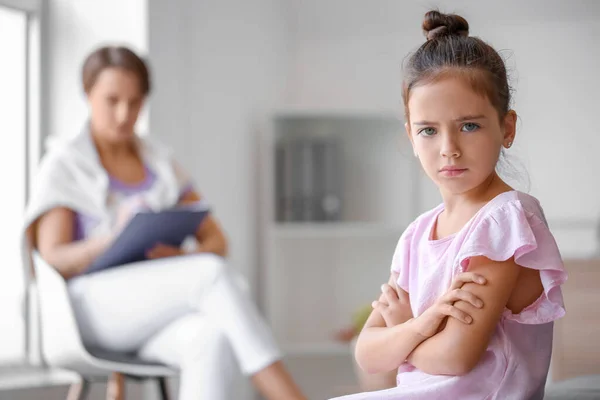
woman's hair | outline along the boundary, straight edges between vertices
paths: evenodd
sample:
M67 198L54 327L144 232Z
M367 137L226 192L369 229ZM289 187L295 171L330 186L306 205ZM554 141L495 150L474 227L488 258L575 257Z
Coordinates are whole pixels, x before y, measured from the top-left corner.
M403 98L407 120L409 116L408 103L411 90L416 86L433 82L449 75L465 78L476 92L488 98L497 111L500 118L504 117L510 108L511 90L508 81L505 63L496 50L480 39L469 35L469 24L462 16L442 14L438 11L429 11L425 15L422 27L427 40L417 51L410 56L404 68Z
M148 95L151 89L150 78L148 67L142 59L131 50L125 47L105 46L98 49L89 54L84 62L82 70L82 81L84 90L87 94L93 88L100 73L107 68L121 68L134 74L138 77L141 91L144 96Z

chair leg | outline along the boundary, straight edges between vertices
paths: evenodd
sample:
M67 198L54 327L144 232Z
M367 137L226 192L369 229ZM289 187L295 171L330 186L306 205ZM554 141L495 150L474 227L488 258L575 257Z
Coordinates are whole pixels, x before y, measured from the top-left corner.
M157 380L159 384L160 395L161 400L170 400L170 396L169 394L167 381L165 377L159 377L161 378L157 378Z
M107 387L106 400L125 400L125 378L123 374L117 373L112 373L108 380Z
M71 385L67 396L67 400L82 400L86 399L88 394L90 384L88 380L82 379L82 381L78 383Z

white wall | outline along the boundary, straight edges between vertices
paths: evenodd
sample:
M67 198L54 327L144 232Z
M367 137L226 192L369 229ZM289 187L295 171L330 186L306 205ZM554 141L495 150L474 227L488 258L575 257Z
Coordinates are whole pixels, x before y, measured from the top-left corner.
M500 2L444 1L409 1L380 0L368 2L340 0L293 0L292 38L293 58L287 94L287 103L297 106L372 109L394 109L401 113L401 65L405 56L425 41L420 28L424 12L438 5L443 12L457 12L469 21L471 34L482 38L506 55L516 91L515 107L521 118L516 145L511 151L531 177L531 193L541 200L562 250L567 255L585 255L596 250L594 224L600 210L600 188L591 180L596 166L595 156L600 143L595 116L600 106L600 81L597 74L600 63L597 24L600 19L600 3L590 0L567 2L555 0L522 2L513 0ZM435 190L425 190L427 207L438 201Z
M235 0L200 2L192 0L173 2L149 0L150 59L155 79L155 91L152 96L151 135L158 137L176 150L181 162L194 179L198 190L210 201L230 240L231 250L230 262L254 283L257 241L256 236L257 185L256 151L257 141L256 128L266 109L280 103L285 86L288 55L284 1L264 0L250 2Z

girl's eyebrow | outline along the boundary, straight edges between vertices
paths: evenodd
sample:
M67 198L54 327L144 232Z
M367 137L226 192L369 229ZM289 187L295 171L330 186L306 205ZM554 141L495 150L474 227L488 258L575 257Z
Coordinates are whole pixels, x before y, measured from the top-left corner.
M469 120L474 120L483 119L487 118L483 115L469 115L465 116L455 119L456 122L463 122Z
M462 122L472 120L478 120L487 118L483 115L469 115L461 117L460 117L454 120L456 122ZM437 125L437 123L423 120L424 121L419 121L413 122L413 125L425 126L426 125Z
M427 121L416 121L418 122L413 122L413 125L419 125L423 126L426 125L437 125L436 123Z

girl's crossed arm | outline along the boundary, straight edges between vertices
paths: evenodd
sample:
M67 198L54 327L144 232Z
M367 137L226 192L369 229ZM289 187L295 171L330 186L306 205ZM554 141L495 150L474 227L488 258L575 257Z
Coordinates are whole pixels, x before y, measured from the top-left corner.
M437 332L444 319L448 316L452 316L466 323L469 317L466 312L453 306L454 301L463 300L475 305L480 301L477 297L469 292L460 289L462 285L468 282L483 283L477 275L469 273L459 275L448 292L443 296L421 317L413 319L407 292L395 286L397 276L393 273L388 284L391 288L385 287L383 293L378 302L374 302L374 308L358 338L355 357L358 365L364 370L370 373L378 373L391 371L397 369L420 344ZM390 291L393 287L398 295L396 299ZM389 327L386 321L399 324Z
M441 331L430 338L420 343L409 356L408 361L420 370L427 373L437 375L464 375L473 369L478 363L487 348L491 337L515 286L521 269L512 259L501 262L492 261L484 257L475 257L470 260L469 270L485 278L487 283L483 285L478 285L471 283L465 283L461 290L482 300L483 304L479 307L468 301L460 300L452 305L472 317L472 323L464 324L453 318L448 318L446 325ZM531 298L524 297L522 307L526 306ZM431 310L427 310L419 318L424 316Z

